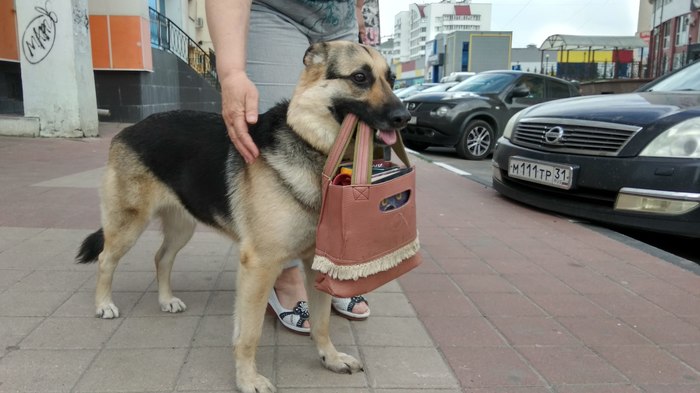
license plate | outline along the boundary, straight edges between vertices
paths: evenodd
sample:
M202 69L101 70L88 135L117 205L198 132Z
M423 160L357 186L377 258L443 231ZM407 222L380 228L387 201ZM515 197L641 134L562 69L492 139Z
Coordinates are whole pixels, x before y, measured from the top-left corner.
M417 124L417 117L415 116L411 116L410 121L409 119L408 124L414 125Z
M516 156L509 159L508 174L511 177L568 190L572 187L573 171L573 167L571 166L521 158Z

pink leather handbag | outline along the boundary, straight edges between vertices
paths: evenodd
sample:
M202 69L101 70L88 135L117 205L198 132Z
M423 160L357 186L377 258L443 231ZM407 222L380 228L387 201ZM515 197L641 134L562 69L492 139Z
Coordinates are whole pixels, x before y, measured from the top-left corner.
M416 225L415 184L415 167L411 166L398 130L397 141L392 147L405 166L401 167L392 163L382 162L382 171L373 175L373 131L366 124L359 122L356 115L350 114L344 120L339 134L326 162L322 178L323 199L316 238L316 251L312 269L317 271L315 288L338 297L349 297L367 293L409 271L421 263ZM341 160L354 133L356 134L354 157L350 184L337 178L348 175L340 174Z

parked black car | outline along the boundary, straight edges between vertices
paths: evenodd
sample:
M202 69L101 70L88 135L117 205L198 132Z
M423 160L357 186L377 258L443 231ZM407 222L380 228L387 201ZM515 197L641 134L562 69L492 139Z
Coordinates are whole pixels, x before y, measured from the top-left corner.
M507 125L503 137L498 141L493 158L493 186L503 195L521 202L547 210L604 223L656 232L700 238L700 113L700 62L696 62L644 86L636 92L627 94L589 96L552 102L528 108L512 118Z
M470 77L444 92L430 93L420 93L403 100L412 116L408 126L402 131L403 139L409 148L420 151L434 145L443 146L454 146L459 156L468 159L483 159L489 155L509 118L520 110L535 104L555 99L579 96L578 90L574 85L566 81L548 76L517 71L487 71Z

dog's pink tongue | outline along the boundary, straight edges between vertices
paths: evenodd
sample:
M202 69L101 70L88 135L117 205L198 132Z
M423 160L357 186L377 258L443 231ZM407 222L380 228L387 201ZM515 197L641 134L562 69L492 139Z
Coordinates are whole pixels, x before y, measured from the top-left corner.
M379 136L382 141L387 145L391 146L397 142L397 139L396 130L392 129L388 130L379 130Z

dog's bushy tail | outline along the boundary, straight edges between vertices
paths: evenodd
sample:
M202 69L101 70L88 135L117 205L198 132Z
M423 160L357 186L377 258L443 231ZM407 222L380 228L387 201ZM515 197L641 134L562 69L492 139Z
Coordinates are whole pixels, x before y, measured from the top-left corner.
M99 230L87 236L80 246L76 259L77 263L91 263L97 261L99 255L103 249L104 245L104 235L103 230L101 227Z

